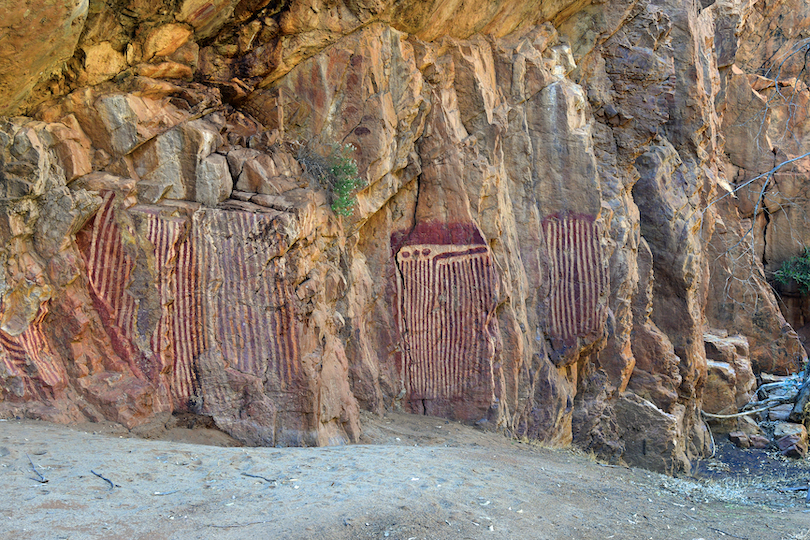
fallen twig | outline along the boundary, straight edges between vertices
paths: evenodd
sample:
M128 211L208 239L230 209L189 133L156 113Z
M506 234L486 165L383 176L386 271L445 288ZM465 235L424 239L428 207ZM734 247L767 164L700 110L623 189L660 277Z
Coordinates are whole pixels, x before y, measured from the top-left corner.
M107 482L110 486L110 490L112 490L116 487L114 483L112 481L98 473L94 472L96 471L91 470L90 472L101 479Z
M790 492L803 491L808 490L809 486L797 486L793 487L776 488L777 491L782 492Z
M30 464L33 471L40 478L38 479L33 479L43 484L48 482L48 480L38 471L30 457L26 452L26 456L28 459Z
M765 407L771 407L784 404L793 403L797 395L791 395L793 396L788 396L770 397L762 401L756 402L751 402L743 406L742 409L744 411L748 409L758 408Z
M224 525L208 524L209 527L226 529L227 528L237 528L250 526L258 524L263 524L270 523L269 519L264 521L258 521L241 524Z
M180 490L172 490L174 491L164 492L154 492L153 495L160 496L170 495L171 494L176 493Z
M269 483L275 483L278 482L274 479L269 479L265 477L257 475L255 475L243 472L242 475L243 476L254 478L261 479Z
M711 453L710 458L711 459L715 458L717 449L716 442L712 432L711 427L708 422L705 423L706 427L709 433L711 442L712 444L712 449Z
M801 380L797 378L790 378L785 380L776 382L768 383L763 384L757 388L754 394L759 394L759 392L763 392L767 395L771 390L777 389L795 389L801 386Z
M596 464L603 467L614 468L621 468L630 469L631 467L624 465L618 465L602 463L598 461L597 460Z
M725 419L735 418L743 416L751 415L766 411L780 404L781 403L774 403L770 405L759 409L753 410L732 414L726 415L722 415L710 413L701 410L701 414L708 418Z
M748 540L747 537L741 537L713 527L709 527L710 529L723 535L744 540Z

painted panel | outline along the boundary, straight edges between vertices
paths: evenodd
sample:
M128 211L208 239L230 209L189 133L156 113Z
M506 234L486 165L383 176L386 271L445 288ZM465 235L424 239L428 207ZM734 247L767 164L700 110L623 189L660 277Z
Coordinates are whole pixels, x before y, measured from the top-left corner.
M496 290L496 278L488 249L485 245L454 245L418 244L403 246L397 254L400 334L403 342L402 376L410 400L455 399L469 397L469 393L474 390L491 392L491 362L493 353L489 337L489 327L497 299Z
M608 284L607 271L604 264L598 224L589 216L574 214L550 216L543 220L543 227L549 260L549 272L552 285L548 301L548 330L551 336L568 345L578 338L600 330L604 318L604 308L600 304L600 299L606 291Z

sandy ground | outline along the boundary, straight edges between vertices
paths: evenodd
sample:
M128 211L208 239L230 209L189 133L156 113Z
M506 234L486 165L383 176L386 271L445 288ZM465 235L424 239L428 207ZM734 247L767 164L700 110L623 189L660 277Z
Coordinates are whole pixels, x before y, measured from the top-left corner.
M704 463L714 479L673 479L642 470L603 465L575 451L546 449L441 419L405 415L365 416L365 444L324 448L254 448L211 446L178 441L204 441L227 445L231 439L214 430L178 428L140 433L165 440L143 440L115 426L93 425L67 427L33 421L3 420L0 425L0 538L29 539L207 539L282 538L343 539L356 538L403 539L693 539L810 540L810 509L805 504L806 491L777 492L774 484L790 487L810 480L810 469L805 465L766 478L727 470L728 464ZM42 483L31 463L47 482Z

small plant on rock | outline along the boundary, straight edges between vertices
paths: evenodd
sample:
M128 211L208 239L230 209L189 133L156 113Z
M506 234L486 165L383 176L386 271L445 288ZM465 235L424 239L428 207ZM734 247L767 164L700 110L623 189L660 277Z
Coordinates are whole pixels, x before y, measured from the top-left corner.
M356 203L355 194L357 190L365 186L366 182L360 177L356 160L350 155L356 148L351 144L340 145L332 143L330 155L326 156L314 151L309 147L299 143L297 159L306 169L308 175L314 180L318 181L321 187L331 192L331 208L336 214L347 217L352 215L354 207Z
M810 294L810 247L805 247L802 255L795 256L783 262L781 268L774 272L773 276L776 281L787 286L792 280L798 284L799 290L802 294Z
M359 175L357 163L350 155L356 149L352 144L341 145L334 145L329 158L328 174L333 194L332 208L335 213L342 216L351 216L356 202L355 191L365 186L365 182Z

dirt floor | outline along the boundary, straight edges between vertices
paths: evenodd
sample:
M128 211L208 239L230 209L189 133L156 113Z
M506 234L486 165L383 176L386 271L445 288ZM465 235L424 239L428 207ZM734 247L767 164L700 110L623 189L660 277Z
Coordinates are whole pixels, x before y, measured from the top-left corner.
M139 435L161 439L144 440L118 426L96 424L68 427L32 421L4 420L0 424L0 538L31 539L245 539L345 539L356 538L403 539L693 539L810 540L810 507L805 505L806 491L777 491L807 485L810 475L808 461L791 462L718 443L718 458L702 462L697 477L674 479L643 470L603 465L586 455L569 450L550 450L438 418L393 414L383 418L365 415L365 444L323 448L250 448L192 444L206 442L225 446L235 441L211 429L187 429L185 419L172 419L165 428L140 430Z

